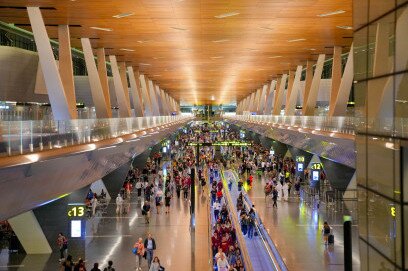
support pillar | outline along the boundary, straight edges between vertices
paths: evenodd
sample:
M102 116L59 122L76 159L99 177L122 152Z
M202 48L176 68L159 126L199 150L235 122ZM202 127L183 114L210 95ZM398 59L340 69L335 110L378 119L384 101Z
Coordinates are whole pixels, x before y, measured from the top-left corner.
M112 112L111 108L112 108L110 99L109 86L108 78L107 73L106 62L105 53L105 49L103 48L98 48L97 51L97 66L99 77L101 84L106 106L108 110L108 117L111 118L112 116Z
M66 96L71 117L75 119L77 118L77 114L76 101L74 80L71 47L69 25L59 25L58 28L59 52L59 72L64 89Z
M302 70L302 66L297 66L297 67L293 83L291 87L291 91L290 92L288 101L285 107L285 115L288 116L293 115L295 114L296 104L299 92L300 82Z
M303 115L307 116L311 116L314 115L315 111L316 102L317 102L318 93L320 85L321 78L325 56L324 54L320 54L317 61L315 71L313 77L313 78L308 96L305 107L303 107Z
M161 116L165 115L164 112L164 108L162 100L161 92L159 86L157 85L155 85L156 95L158 104L159 114Z
M52 250L37 219L32 210L27 212L19 215L8 220L12 228L20 242L27 254L48 254L52 253Z
M90 84L91 93L95 108L97 118L107 118L111 117L111 109L107 105L101 82L95 61L94 56L89 38L81 38L82 47L84 54L88 75L88 79Z
M270 85L269 94L267 95L265 107L263 114L266 115L270 115L272 112L274 101L275 93L276 81L274 80L273 79Z
M119 111L120 117L124 118L131 117L131 113L130 108L126 99L124 86L123 85L118 65L116 58L116 56L110 54L109 59L110 59L113 76L115 88L115 91L119 108ZM127 90L127 85L126 88Z
M141 85L142 93L144 108L144 116L153 116L153 110L148 90L145 76L142 74L139 75Z
M272 110L272 115L280 115L280 113L282 106L282 102L285 88L287 77L288 77L287 74L283 74L280 81L279 86L280 87L277 87L275 94L275 101L273 111Z
M156 116L159 116L160 114L158 103L156 95L155 87L153 82L149 79L148 82L149 96L150 96L153 109L154 114L152 115Z
M253 109L254 111L252 112L256 112L258 115L260 102L260 98L262 90L260 87L260 89L256 89L258 90L256 91L254 100Z
M49 40L49 39L39 7L27 7L28 14L34 36L34 38L37 48L42 71L44 76L45 83L53 114L55 120L68 120L73 119L77 116L72 115L73 110L70 110L68 98L65 92L64 88L54 56Z
M165 91L162 89L160 89L161 93L162 101L163 101L164 115L169 115L170 113L169 107L168 105Z
M288 82L286 91L285 104L285 110L286 112L286 108L289 102L289 99L290 95L293 85L294 81L295 73L294 71L289 71Z
M262 91L260 95L260 103L258 113L262 115L264 112L265 105L266 101L266 97L268 96L268 86L269 85L265 84L262 89Z
M126 101L127 106L129 110L130 112L131 110L129 93L129 86L127 78L126 62L118 62L118 64L120 76L122 83Z
M341 81L342 65L341 55L342 53L342 47L340 46L334 46L334 50L332 66L331 90L330 94L329 109L334 107L335 103L338 93Z
M307 61L306 70L305 87L303 95L303 101L302 105L303 111L306 106L308 97L310 92L310 89L313 77L313 62L309 61Z
M142 117L144 116L142 102L140 95L140 93L137 80L136 79L134 71L132 66L128 66L127 68L130 84L130 90L132 95L132 99L136 117Z

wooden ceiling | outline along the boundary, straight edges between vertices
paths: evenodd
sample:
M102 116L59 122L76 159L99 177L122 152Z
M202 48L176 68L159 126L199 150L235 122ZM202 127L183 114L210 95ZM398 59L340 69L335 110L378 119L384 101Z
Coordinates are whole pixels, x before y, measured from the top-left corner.
M181 102L192 104L221 103L225 104L238 101L280 74L293 70L299 65L305 65L307 60L316 60L319 53L332 54L332 46L339 45L349 47L352 41L352 30L341 29L336 26L352 26L352 0L161 0L38 0L34 1L20 0L0 0L0 20L8 23L29 24L27 13L25 9L5 8L7 6L17 7L34 6L47 7L56 9L43 9L44 23L53 25L62 24L78 25L71 28L72 46L81 49L79 37L91 37L93 48L102 47L109 48L106 53L117 55L119 61L125 61L139 70ZM324 17L316 15L344 9L345 13ZM48 31L51 38L57 37L57 26L48 26ZM133 15L117 19L112 16L124 13L133 13ZM223 18L214 17L231 12L240 14ZM91 29L90 27L112 28L111 32ZM288 42L288 40L306 39L302 41ZM124 51L119 49L130 49L135 51Z

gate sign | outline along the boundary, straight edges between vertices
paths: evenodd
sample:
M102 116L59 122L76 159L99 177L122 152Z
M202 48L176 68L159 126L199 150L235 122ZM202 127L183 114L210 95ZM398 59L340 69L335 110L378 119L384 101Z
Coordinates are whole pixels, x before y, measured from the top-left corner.
M297 172L303 172L304 168L304 164L305 158L304 156L296 156L297 170Z
M311 167L312 171L312 180L315 181L319 181L320 179L320 170L322 170L322 166L321 163L313 163Z
M85 204L81 203L71 203L73 204L68 204L67 212L66 213L69 220L70 233L70 237L73 238L83 238L85 235L85 227L86 219L85 221L86 216L87 208Z

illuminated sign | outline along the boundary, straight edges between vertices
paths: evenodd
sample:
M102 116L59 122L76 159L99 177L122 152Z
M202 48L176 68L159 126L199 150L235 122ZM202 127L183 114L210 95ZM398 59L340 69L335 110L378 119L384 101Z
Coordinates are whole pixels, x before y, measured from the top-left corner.
M304 164L302 163L298 163L297 166L297 171L299 172L303 172L304 166Z
M304 163L305 161L305 157L303 156L296 156L296 162L299 162Z
M390 213L392 217L396 217L396 207L392 206L391 208L390 206Z
M313 163L311 167L312 170L322 170L322 164L320 163Z
M319 171L312 171L312 180L315 181L319 181Z
M71 238L80 238L82 235L82 221L80 220L72 220L71 223Z
M69 204L68 207L67 214L68 218L74 219L77 218L81 218L85 216L86 214L86 206L83 204Z

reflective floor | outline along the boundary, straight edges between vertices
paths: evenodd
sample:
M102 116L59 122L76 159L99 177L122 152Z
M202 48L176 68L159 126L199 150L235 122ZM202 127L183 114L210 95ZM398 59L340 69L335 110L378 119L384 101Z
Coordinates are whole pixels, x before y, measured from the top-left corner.
M298 199L292 195L288 202L278 202L278 208L272 208L272 203L271 199L265 200L264 190L265 182L263 178L255 178L253 188L248 193L269 233L285 263L289 270L308 270L315 271L319 270L344 271L343 254L343 212L326 211L325 205L320 206L319 211ZM353 238L353 270L360 270L360 266L358 242L358 231L357 226L352 226ZM334 245L325 246L322 237L321 229L324 221L328 221L333 230L335 241Z
M92 218L87 221L87 237L84 244L86 264L88 271L92 268L94 262L98 262L103 269L109 260L113 260L116 270L121 271L135 270L136 264L135 258L131 251L134 244L140 236L145 239L149 231L156 240L157 248L154 255L159 257L162 265L168 270L208 270L209 265L208 258L208 225L207 196L197 189L196 212L196 227L193 235L190 230L190 211L189 202L176 197L172 199L170 214L165 214L163 208L160 214L156 214L156 210L153 206L150 224L146 224L142 215L140 202L136 194L132 193L131 200L126 204L129 209L129 213L120 217L116 216L116 206L113 199L109 204L106 213L100 216ZM39 270L50 271L60 270L58 260L60 255L56 252L50 255L30 255L24 256L12 254L9 256L8 252L0 253L0 270L14 270L35 271ZM142 266L143 270L147 270L147 263L144 259Z

